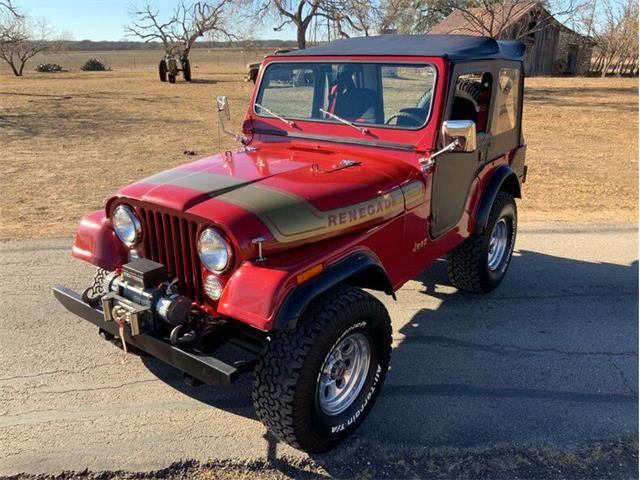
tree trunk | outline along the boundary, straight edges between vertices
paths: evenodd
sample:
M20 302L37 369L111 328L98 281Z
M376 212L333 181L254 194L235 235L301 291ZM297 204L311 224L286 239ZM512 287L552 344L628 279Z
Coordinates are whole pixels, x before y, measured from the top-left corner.
M23 76L23 72L26 62L27 61L21 61L21 64L19 68L18 76Z
M307 27L304 25L298 25L297 28L297 39L298 49L305 49L306 47L306 33Z
M8 62L15 76L21 76L21 73L19 73L15 66L13 62Z
M607 74L612 65L615 58L615 52L611 53L610 53L608 58L606 58L603 67L601 74L601 77L605 78Z

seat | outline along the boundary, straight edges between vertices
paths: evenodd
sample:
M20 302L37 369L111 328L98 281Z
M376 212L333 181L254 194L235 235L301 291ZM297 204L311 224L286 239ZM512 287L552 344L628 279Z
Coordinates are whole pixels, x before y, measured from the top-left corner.
M333 105L330 104L330 111L344 119L355 122L377 123L376 101L377 93L368 89L356 87L352 77L352 72L346 71L339 74L336 83L332 89L334 97Z
M477 113L475 105L472 101L462 97L456 96L454 99L454 101L450 118L452 120L471 120L477 123Z

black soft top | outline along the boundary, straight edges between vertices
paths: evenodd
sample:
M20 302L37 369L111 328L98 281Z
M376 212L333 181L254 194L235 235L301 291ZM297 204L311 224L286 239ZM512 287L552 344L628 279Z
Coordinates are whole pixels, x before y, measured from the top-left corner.
M405 56L431 56L442 57L454 60L495 59L522 60L525 48L523 43L515 41L497 41L488 37L464 35L381 35L375 36L350 38L337 40L323 45L302 50L295 50L277 56L372 56L376 55Z

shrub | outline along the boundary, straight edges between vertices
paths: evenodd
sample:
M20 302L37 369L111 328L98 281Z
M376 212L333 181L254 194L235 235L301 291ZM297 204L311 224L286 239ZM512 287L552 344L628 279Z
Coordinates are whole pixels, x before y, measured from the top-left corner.
M45 63L43 64L39 64L36 69L39 72L49 73L54 72L62 72L63 70L62 66L58 64L52 63Z
M81 70L86 71L105 71L110 70L105 64L94 58L90 58L81 68Z

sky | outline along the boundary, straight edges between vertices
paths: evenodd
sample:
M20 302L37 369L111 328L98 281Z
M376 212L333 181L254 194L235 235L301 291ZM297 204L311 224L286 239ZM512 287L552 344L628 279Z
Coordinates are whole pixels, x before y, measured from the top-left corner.
M141 7L148 3L169 15L176 4L176 0L18 0L13 0L12 4L31 17L38 19L44 17L56 30L70 33L73 40L121 40L126 39L135 40L131 38L125 38L123 26L131 21L130 13L136 6ZM280 32L274 32L270 23L254 31L255 38L270 39L282 39L295 40L295 34L293 29L287 28Z

